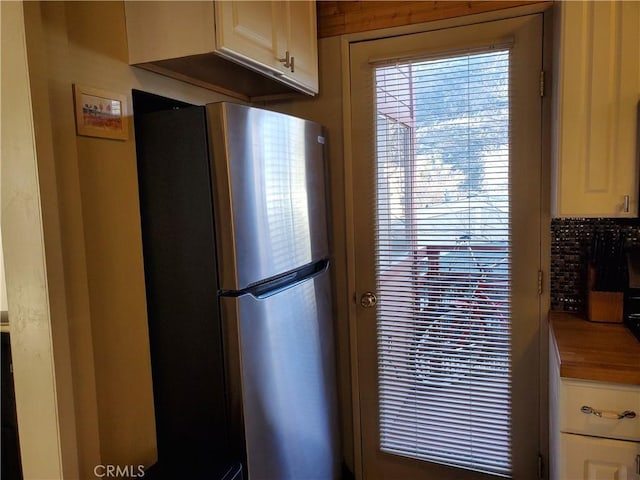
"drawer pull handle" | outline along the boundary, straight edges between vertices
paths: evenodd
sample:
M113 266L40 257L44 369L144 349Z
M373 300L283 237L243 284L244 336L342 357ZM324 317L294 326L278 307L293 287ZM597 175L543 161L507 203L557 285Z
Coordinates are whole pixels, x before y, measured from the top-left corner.
M636 413L633 411L627 410L621 413L616 413L616 412L596 410L591 407L587 406L582 406L580 410L583 413L588 414L592 414L598 417L603 418L620 420L625 418L632 419L636 417Z

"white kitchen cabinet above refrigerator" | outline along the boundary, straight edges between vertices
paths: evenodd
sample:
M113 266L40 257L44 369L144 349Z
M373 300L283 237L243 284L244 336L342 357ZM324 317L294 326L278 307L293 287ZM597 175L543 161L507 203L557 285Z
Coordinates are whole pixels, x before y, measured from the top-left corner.
M318 92L317 31L315 1L218 1L214 2L168 1L124 1L130 64L247 101L254 99L297 92L314 95Z

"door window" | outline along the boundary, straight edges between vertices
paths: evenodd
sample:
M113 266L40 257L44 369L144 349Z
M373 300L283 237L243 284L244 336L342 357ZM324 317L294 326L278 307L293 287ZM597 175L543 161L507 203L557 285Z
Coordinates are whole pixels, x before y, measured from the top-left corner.
M377 165L376 212L376 268L378 303L377 317L380 448L385 452L493 473L509 474L511 469L510 326L509 145L509 49L382 65L375 68Z

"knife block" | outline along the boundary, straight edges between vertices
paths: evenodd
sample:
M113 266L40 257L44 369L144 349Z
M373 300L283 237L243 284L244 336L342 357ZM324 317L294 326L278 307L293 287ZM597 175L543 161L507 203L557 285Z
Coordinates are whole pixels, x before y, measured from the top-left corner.
M595 284L595 268L590 266L588 272L588 295L587 299L588 309L587 316L588 320L593 322L616 323L623 323L624 292L619 292L599 291L593 289Z

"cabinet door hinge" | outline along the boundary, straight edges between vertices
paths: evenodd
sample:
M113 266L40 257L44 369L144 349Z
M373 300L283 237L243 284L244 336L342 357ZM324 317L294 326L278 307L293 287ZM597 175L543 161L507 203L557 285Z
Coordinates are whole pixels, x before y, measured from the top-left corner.
M538 455L537 466L537 478L539 479L543 479L544 477L544 469L543 458L541 454Z
M540 86L540 97L544 97L545 91L545 73L546 72L542 71L540 73L539 84L540 82L539 88Z
M538 278L537 282L538 288L538 295L542 295L543 291L543 272L542 270L538 270Z

